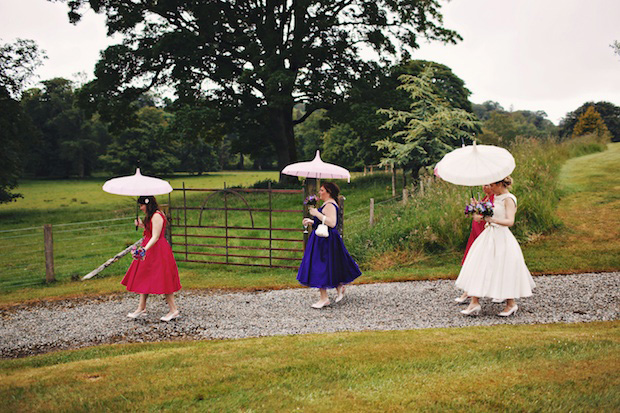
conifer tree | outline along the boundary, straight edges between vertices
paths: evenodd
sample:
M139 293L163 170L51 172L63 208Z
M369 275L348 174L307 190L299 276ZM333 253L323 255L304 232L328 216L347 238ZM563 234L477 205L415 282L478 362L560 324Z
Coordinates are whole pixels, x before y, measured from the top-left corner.
M381 109L377 112L389 117L383 128L395 131L392 136L373 143L385 153L381 160L382 165L395 165L411 171L411 175L414 181L418 181L420 168L432 166L441 159L444 154L466 141L471 141L474 131L478 130L480 123L474 115L462 109L453 107L442 97L434 81L434 69L429 64L419 76L402 75L398 78L402 83L398 88L410 93L412 102L409 111L402 111L394 109Z

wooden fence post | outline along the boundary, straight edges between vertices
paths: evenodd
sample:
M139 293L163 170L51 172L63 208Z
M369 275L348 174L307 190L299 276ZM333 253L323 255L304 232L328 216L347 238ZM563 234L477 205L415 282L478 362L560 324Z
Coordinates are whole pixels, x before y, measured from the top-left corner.
M369 221L369 225L371 228L374 224L374 198L370 198L370 206Z
M363 176L366 176L367 174L367 167L365 164L364 167Z
M45 224L43 230L44 228L44 243L45 253L46 275L46 282L50 283L55 281L54 267L53 256L53 247L52 224Z
M403 188L403 197L402 201L405 206L408 202L408 190L405 188Z

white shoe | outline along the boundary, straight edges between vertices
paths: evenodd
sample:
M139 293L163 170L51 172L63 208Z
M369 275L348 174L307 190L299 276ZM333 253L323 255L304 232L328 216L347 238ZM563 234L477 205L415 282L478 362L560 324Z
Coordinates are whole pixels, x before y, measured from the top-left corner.
M127 317L134 319L138 318L139 317L146 316L146 309L142 310L138 310L127 314Z
M316 309L320 309L322 308L330 305L330 301L328 300L324 302L322 302L320 301L311 305L311 307Z
M177 311L167 315L160 318L161 321L167 322L177 318L180 316L178 309Z
M469 298L469 296L465 296L464 298L462 297L458 297L454 299L455 302L461 304L466 302Z
M518 306L516 304L509 310L498 313L498 316L505 317L507 317L513 314L518 310Z
M481 306L479 305L474 306L474 307L459 311L463 314L466 315L477 315L479 314L481 310Z
M493 303L502 303L506 301L506 299L502 299L494 298L492 300Z

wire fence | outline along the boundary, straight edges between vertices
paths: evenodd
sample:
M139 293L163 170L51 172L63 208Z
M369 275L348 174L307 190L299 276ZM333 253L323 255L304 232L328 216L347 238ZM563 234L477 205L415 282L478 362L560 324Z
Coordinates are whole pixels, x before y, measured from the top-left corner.
M54 224L52 228L54 275L56 280L78 279L100 265L114 255L141 238L141 231L136 232L132 216L118 218ZM43 226L3 230L0 231L0 291L5 292L20 288L32 287L46 284L46 266L44 232ZM106 275L114 275L125 271L125 266L115 266L106 271Z
M54 272L55 279L59 281L79 279L142 237L142 230L136 232L133 223L134 215L117 218L53 224L52 228ZM46 284L46 266L43 225L34 227L0 230L0 292L4 292ZM345 235L361 228L367 227L371 213L369 205L351 211L344 209ZM402 195L374 202L373 214L382 214L383 209L403 199ZM121 275L125 272L127 265L114 265L106 269L102 276Z

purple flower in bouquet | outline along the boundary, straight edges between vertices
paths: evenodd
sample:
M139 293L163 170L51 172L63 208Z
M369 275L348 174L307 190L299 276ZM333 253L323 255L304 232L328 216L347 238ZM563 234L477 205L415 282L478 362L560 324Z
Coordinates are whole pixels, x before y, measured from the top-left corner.
M312 206L316 206L318 202L318 197L317 199L316 195L311 195L306 198L305 199L303 203L305 205Z
M493 203L489 201L475 201L465 206L465 214L470 215L475 213L484 216L493 216Z

